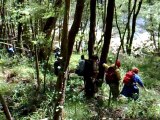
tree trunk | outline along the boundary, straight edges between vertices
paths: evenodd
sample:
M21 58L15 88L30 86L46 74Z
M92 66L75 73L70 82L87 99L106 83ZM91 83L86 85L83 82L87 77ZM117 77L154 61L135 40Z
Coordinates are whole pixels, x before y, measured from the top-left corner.
M40 89L40 83L39 70L39 64L37 50L37 45L35 44L34 46L35 58L36 74L37 80L37 89L35 90L39 91ZM32 20L30 17L30 22L32 33L32 40L34 40L36 36L34 30Z
M95 33L96 19L96 0L90 0L90 28L89 35L88 48L89 58L91 58L94 53L94 49L95 39Z
M87 19L84 24L84 26L83 26L81 21L81 26L81 28L80 26L81 30L81 35L80 40L78 45L77 43L77 53L79 53L82 42L84 37L84 33L88 22L88 19ZM83 7L83 9L84 9L84 8ZM84 49L84 48L83 47L83 49ZM82 52L83 52L83 51L82 50Z
M129 0L128 7L128 12L127 25L127 32L128 30L127 34L127 38L126 47L126 52L129 48L129 44L130 36L130 21L131 17L128 15L130 15L131 7L131 0ZM135 9L134 6L133 9ZM132 13L131 12L131 14L132 14Z
M107 15L106 12L107 0L104 0L104 7L103 20L103 33L105 29L105 25L106 15Z
M3 107L4 113L6 117L7 120L12 120L12 118L7 105L2 95L0 93L0 101Z
M54 6L54 15L55 13L54 17L50 17L48 18L44 27L43 32L45 32L46 35L45 36L47 40L50 40L50 38L52 31L55 27L56 21L57 23L57 18L59 17L60 11L59 11L62 5L62 0L56 0ZM44 47L41 47L38 53L38 57L40 61L47 61L48 54L50 54L49 48L50 49L46 44Z
M104 34L104 43L102 49L102 51L100 59L99 73L98 77L99 79L103 79L104 75L104 66L103 68L102 64L107 62L107 57L109 50L110 43L111 39L112 27L113 20L114 10L115 4L115 0L108 0L107 13L106 22L106 26Z
M55 15L54 17L50 17L48 18L44 27L44 30L43 30L46 34L46 38L50 38L51 34L52 31L55 26L56 22L60 12L59 11L62 5L62 0L56 0L55 3L54 9Z
M160 52L160 24L159 22L158 31L158 52Z
M46 86L45 88L46 84L46 77L49 63L49 61L52 51L54 38L55 36L55 31L56 31L54 27L54 31L50 45L49 52L47 57L46 64L44 70L45 68L44 73L44 94L45 92Z
M63 25L62 38L61 42L62 40L61 49L61 56L63 57L60 64L61 68L58 74L58 76L56 86L56 96L57 94L56 99L57 97L55 104L54 110L54 114L53 119L56 120L61 120L62 118L62 114L63 106L65 99L65 93L66 79L67 79L65 75L66 74L68 74L67 70L67 66L69 66L65 63L69 63L65 60L67 60L68 50L68 26L69 16L70 4L70 0L65 0L65 5L64 16Z
M140 10L142 3L143 0L140 0L138 6L137 11L136 8L137 0L135 0L134 5L135 3L135 8L133 13L132 26L131 36L129 42L129 46L127 50L127 54L130 55L131 53L133 40L135 32L136 26L136 20Z
M61 61L61 69L58 75L57 83L56 85L57 95L57 99L55 104L54 113L54 120L58 120L62 118L62 109L65 99L65 92L66 82L68 75L68 67L70 59L72 53L73 47L75 41L75 37L78 32L81 21L82 13L84 6L84 0L77 0L77 2L75 14L73 24L70 31L68 36L68 22L69 16L70 0L65 0L65 13L63 27L62 36L61 53L63 59Z
M75 12L74 19L73 23L69 32L68 39L69 39L68 48L68 60L67 60L69 63L71 55L73 50L73 46L75 42L75 38L77 33L78 33L81 22L82 15L83 11L84 5L85 0L77 0L77 3Z
M128 48L128 44L130 39L130 19L134 10L134 6L132 10L130 8L131 4L131 0L129 0L128 7L128 16L126 25L124 29L124 32L121 32L118 22L117 17L116 6L115 9L115 15L116 25L119 33L121 45L120 43L119 51L121 48L121 46L123 51L125 54L124 43L125 35L127 30L128 30L127 39L126 45L127 43L126 47Z
M20 22L18 22L18 28L17 26L18 32L17 39L18 39L17 43L18 42L17 44L20 49L19 53L20 51L20 53L24 53L23 45L22 36L22 28L23 24ZM25 1L23 0L18 0L17 3L19 4L21 4ZM21 15L19 15L18 18L19 19L23 16ZM18 7L19 9L19 6Z
M2 6L0 10L2 11L0 11L1 15L2 22L0 26L1 30L0 28L0 38L3 38L4 40L5 36L5 32L6 34L5 29L5 2L7 1L2 0L4 1L1 1ZM2 42L3 42L3 41L2 40Z
M156 45L156 40L154 31L153 18L151 14L150 15L150 20L151 26L150 33L151 37L150 35L151 39L151 42L152 40L156 51L158 50L157 43Z

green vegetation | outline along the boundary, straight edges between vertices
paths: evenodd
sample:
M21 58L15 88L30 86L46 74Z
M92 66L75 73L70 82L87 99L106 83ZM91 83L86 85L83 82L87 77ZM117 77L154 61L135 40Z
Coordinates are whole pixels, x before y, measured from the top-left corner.
M84 95L83 86L83 79L79 77L75 74L71 73L69 79L67 83L66 94L66 100L64 105L63 118L66 120L86 120L90 119L92 120L115 118L138 119L145 119L158 120L160 117L160 101L159 97L160 93L159 85L160 83L159 79L160 75L158 69L160 69L159 60L160 58L155 56L147 57L137 57L139 58L124 56L123 55L121 72L122 76L124 75L127 70L133 66L139 67L141 76L149 92L140 89L140 98L136 101L129 100L126 98L122 97L116 102L111 102L111 106L109 108L107 107L108 101L109 87L104 83L100 89L98 93L99 97L89 100L85 99ZM18 120L26 120L30 119L37 120L48 118L52 119L53 111L53 106L51 102L54 98L54 94L56 78L52 72L47 73L47 89L46 93L43 93L43 87L41 86L40 94L36 95L35 86L34 84L35 80L35 72L34 65L29 59L25 58L10 58L10 64L2 61L7 61L6 57L1 57L1 84L0 88L1 94L6 95L9 109L14 118ZM76 54L71 57L70 68L75 70L78 59L81 56ZM7 83L5 81L6 79L5 74L14 74ZM3 112L1 110L0 115L2 120L6 120L3 116ZM43 83L43 70L42 70L40 77ZM108 59L115 59L112 54Z
M160 120L160 76L159 72L160 68L160 23L159 18L160 10L159 8L160 4L159 0L1 0L0 3L0 54L0 120L4 120L13 118L16 120L39 120L43 119L48 120L58 119L71 120L98 120L119 119L156 120ZM93 54L97 54L99 58L99 73L104 72L103 63L111 64L116 62L117 57L121 62L121 67L120 71L122 78L120 88L121 90L123 86L122 81L125 73L133 67L137 67L141 70L139 73L148 92L140 88L140 98L136 101L121 97L116 101L112 101L109 106L109 87L104 81L95 98L89 99L85 98L84 93L84 83L83 78L75 74L75 70L82 53L87 59L92 57ZM60 60L58 67L59 73L57 77L54 73L54 61ZM54 53L59 47L61 60L54 57ZM97 76L103 78L104 73Z

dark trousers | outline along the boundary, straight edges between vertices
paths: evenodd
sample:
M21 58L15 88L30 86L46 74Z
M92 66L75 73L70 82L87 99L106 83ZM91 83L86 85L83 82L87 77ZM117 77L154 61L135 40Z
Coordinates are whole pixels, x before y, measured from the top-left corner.
M97 90L96 87L96 85L92 78L87 76L84 76L84 82L85 92L85 96L89 98L95 97L94 96Z

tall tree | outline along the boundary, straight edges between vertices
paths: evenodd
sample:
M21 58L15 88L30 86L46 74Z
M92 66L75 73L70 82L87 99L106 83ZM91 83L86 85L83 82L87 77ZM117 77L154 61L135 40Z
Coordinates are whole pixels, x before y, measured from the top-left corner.
M46 40L50 41L51 40L52 42L52 39L49 38L51 38L51 34L53 30L55 27L57 20L59 16L62 5L62 0L57 0L52 3L54 3L53 5L54 9L53 7L54 16L52 16L47 19L43 29L43 31L45 34L45 36ZM45 60L43 61L47 61L48 57L48 56L50 53L49 48L50 50L49 45L48 47L45 43L43 46L43 47L40 48L38 54L39 60L41 61Z
M20 49L21 47L20 52L23 53L24 53L23 45L22 40L22 29L23 25L22 22L19 21L18 23L17 30L18 28L17 32L18 31L17 37L17 41L18 43L17 44ZM17 0L17 3L20 4L16 7L19 8L19 6L25 1L23 0ZM18 20L22 17L22 14L20 14L17 16Z
M121 41L119 49L120 50L122 46L123 53L124 51L125 53L124 45L124 41L126 32L128 31L127 36L127 44L130 38L130 23L131 19L130 21L133 12L134 10L134 6L131 11L131 0L129 0L128 5L128 11L127 22L124 28L122 29L124 30L121 30L118 22L117 9L115 4L115 17L116 25L119 33L120 39L120 43ZM121 5L120 6L121 8Z
M5 29L4 25L5 27L5 2L7 1L3 0L2 0L0 5L0 9L1 17L2 22L0 26L1 27L0 32L0 37L3 38L4 38L5 32L4 28Z
M79 30L80 25L82 17L83 10L84 6L84 2L86 1L83 0L77 0L76 10L75 11L74 20L70 30L69 33L68 40L69 38L68 49L68 59L67 60L69 63L71 55L73 50L73 46L75 42L75 38Z
M12 118L9 110L6 102L2 94L0 94L0 101L2 105L3 109L5 115L7 120L12 120L14 118Z
M104 69L102 65L102 64L107 62L107 57L109 50L110 43L111 39L112 27L114 12L115 2L115 0L108 0L107 11L106 22L104 34L104 43L103 45L101 54L100 59L99 73L98 77L100 78L98 79L103 79L104 73Z
M57 82L56 91L57 89L57 98L54 110L54 120L59 120L62 116L62 107L64 103L65 97L65 92L66 82L68 74L68 69L67 69L69 64L70 58L72 53L73 47L75 40L76 35L78 32L80 26L82 14L84 6L84 0L77 0L76 8L75 13L74 20L68 35L68 22L69 16L70 0L65 0L65 12L63 26L62 37L61 42L62 40L61 49L61 53L62 57L61 64L61 69L58 75Z
M64 16L63 25L62 36L61 43L62 41L61 48L61 54L63 58L62 57L61 64L61 68L58 75L56 86L56 96L57 94L56 99L57 97L54 109L54 115L53 119L56 120L61 120L62 118L62 111L65 98L65 90L67 75L66 76L67 72L67 68L65 67L67 67L66 63L68 50L67 47L68 49L68 28L69 16L70 4L70 0L65 0Z
M60 13L59 11L62 5L62 0L56 0L54 5L54 9L55 15L51 17L48 18L44 27L44 30L43 30L46 34L46 38L50 38L51 34L52 31L55 26L58 16Z
M134 8L133 12L132 23L131 34L129 40L127 42L129 43L126 43L126 51L129 56L131 53L133 40L135 32L136 27L136 23L137 17L141 8L142 2L144 0L139 0L138 4L137 2L137 0L134 0L134 3L133 8ZM137 6L138 5L138 8Z
M88 46L89 58L92 58L90 57L94 54L94 50L95 38L95 33L96 19L96 0L90 0L90 26L89 37Z

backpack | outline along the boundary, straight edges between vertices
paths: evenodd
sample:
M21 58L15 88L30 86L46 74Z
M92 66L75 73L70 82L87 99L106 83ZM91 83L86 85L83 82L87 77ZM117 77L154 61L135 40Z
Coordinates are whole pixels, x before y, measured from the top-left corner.
M85 60L84 68L83 72L84 76L86 76L91 77L93 74L93 64L92 60Z
M131 85L133 83L133 79L134 73L135 72L129 71L125 74L123 81L124 84L127 85Z
M107 84L118 82L117 78L118 80L115 70L117 70L113 67L109 67L107 71L106 70L106 74L105 79Z
M83 62L82 59L79 63L79 64L75 72L78 76L83 76L85 64L85 59Z
M54 71L55 75L59 75L58 74L59 71L58 66L60 66L60 63L57 59L54 63Z

